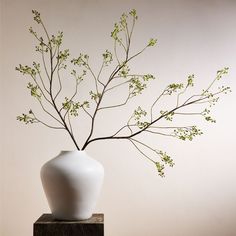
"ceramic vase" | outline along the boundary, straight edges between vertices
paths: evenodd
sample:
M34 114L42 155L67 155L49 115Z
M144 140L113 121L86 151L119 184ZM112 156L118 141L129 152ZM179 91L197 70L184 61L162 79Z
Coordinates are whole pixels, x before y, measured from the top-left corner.
M91 217L95 208L98 197L102 186L104 174L104 168L99 162L92 158L84 151L62 151L58 156L44 164L41 170L41 179L44 191L46 195L51 212L55 219L62 220L84 220Z

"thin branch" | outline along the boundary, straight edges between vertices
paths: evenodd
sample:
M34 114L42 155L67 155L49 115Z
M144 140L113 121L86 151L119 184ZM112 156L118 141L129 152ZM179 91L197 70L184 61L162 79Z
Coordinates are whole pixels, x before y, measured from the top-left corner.
M113 134L112 137L113 137L119 133L124 129L129 126L127 125L125 125L122 127L117 131L115 131L117 132Z
M180 106L179 105L179 99L181 95L185 93L188 87L188 84L183 91L179 93L178 92L177 98L177 102L176 107Z
M131 40L134 28L135 24L135 19L133 17L133 21L130 34L129 36L130 40L131 43Z
M49 94L50 94L48 89L46 87L42 77L41 74L40 70L37 70L39 77L45 91Z
M176 115L202 115L202 112L195 112L197 113L189 112L181 112L177 113L173 113Z
M49 99L47 98L42 89L39 85L37 81L34 76L31 75L31 77L34 81L35 83L38 87L38 88L46 101L51 105L53 105Z
M48 79L50 82L50 78L46 64L43 50L41 53L42 54L42 58L44 69L46 73Z
M82 108L87 115L92 119L92 115L82 106Z
M142 53L146 50L147 46L146 47L142 49L142 50L130 57L127 61L127 62L131 60L136 57Z
M214 102L216 99L219 99L219 97L215 98L210 100L210 98L208 101L198 102L195 104L201 104Z
M71 134L74 136L72 127L70 117L70 113L68 113L67 116L70 129Z
M121 64L118 57L117 53L116 44L117 43L115 39L114 44L114 51L116 59L119 65Z
M66 129L63 127L57 127L49 125L44 122L40 120L34 116L35 120L39 123L40 123L49 128L56 129Z
M97 77L97 81L104 87L105 87L105 84L104 83L100 81L100 78L99 80L103 67L104 69L104 60L100 69Z
M38 100L41 106L44 111L45 112L55 120L62 125L64 124L49 112L47 111L42 103L42 102L39 98Z
M45 47L49 49L49 46L43 42L43 38L42 40L34 33L32 33L37 40L39 41L41 46L43 45L45 46ZM42 45L41 45L41 44L42 44Z
M148 128L157 129L175 129L190 128L194 126L160 126L162 127L158 126L151 126Z
M54 54L53 52L52 58L54 58L57 52L57 55L59 55L59 46L56 46L55 49Z
M195 94L197 95L193 95L188 98L184 103L185 104L191 100L192 98L197 97L202 97L204 95Z
M131 80L130 78L130 80L123 82L119 84L113 86L107 89L106 89L105 93L113 89L121 86L130 82Z
M144 130L144 132L147 132L160 135L165 136L176 137L176 136L172 134L168 134L160 132L158 132L150 130Z
M76 86L74 94L72 95L68 102L71 102L76 95L78 91L78 88L79 84L83 81L81 80L78 82L76 79ZM60 113L62 111L64 107L62 106L59 110ZM66 115L69 110L67 110L65 115L64 118Z
M98 87L98 83L97 78L91 68L87 62L87 67L88 69L92 75L92 76L94 79L96 90L97 93L99 93Z
M127 22L126 21L125 27L125 31L124 32L126 41L127 49L128 50L129 50L130 40L130 38L128 26Z
M129 99L130 99L130 95L132 94L129 93L127 98L123 103L115 105L108 106L104 107L98 108L98 110L108 109L113 108L115 108L126 105Z
M57 93L54 98L54 102L56 99L60 93L62 89L62 86L60 74L60 68L58 67L57 71L57 75L59 83L59 89Z
M134 139L128 139L135 147L140 153L150 161L154 163L156 162L149 157L142 151L141 150L135 143L133 140Z
M153 120L153 109L156 104L164 94L166 90L166 87L163 91L157 98L152 105L151 108L150 115L151 113L151 123Z
M127 52L127 48L125 46L122 41L122 39L118 39L118 41L120 45L121 46L122 46L125 52Z

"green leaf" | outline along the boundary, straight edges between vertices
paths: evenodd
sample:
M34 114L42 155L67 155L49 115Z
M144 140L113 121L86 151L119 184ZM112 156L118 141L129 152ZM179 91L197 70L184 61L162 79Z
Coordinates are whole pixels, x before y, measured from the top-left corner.
M23 113L22 115L18 116L17 115L17 120L26 124L30 124L37 123L37 121L34 117ZM30 114L33 114L32 111L33 110L30 110Z
M130 69L128 65L127 64L123 64L122 68L121 69L118 74L120 77L126 78L128 75L130 71Z
M33 77L37 76L36 75L36 70L33 68L26 65L24 66L20 64L18 68L17 66L15 69L24 75L29 75Z
M181 83L177 84L179 83L175 83L168 85L168 86L165 91L165 95L172 95L172 93L176 92L184 87L185 86Z
M39 24L41 23L41 19L40 14L38 11L34 10L32 10L32 12L34 16L34 20Z
M136 21L138 18L137 13L135 9L132 9L129 13Z
M157 39L155 39L151 38L149 41L148 45L146 46L148 47L155 46L157 42Z
M146 81L153 80L156 78L154 76L150 74L145 74L147 75L143 75L143 80Z
M78 58L76 58L72 59L71 62L72 63L75 65L81 66L85 66L85 67L88 65L88 61L89 57L87 54L83 54L81 52Z
M52 35L51 39L51 43L54 45L59 47L62 43L63 36L63 32L61 31L60 31L59 30L58 35L54 36L56 35Z
M178 128L174 130L174 135L178 138L184 141L187 140L192 141L194 137L198 136L203 134L203 132L195 126L191 126L193 127Z
M107 65L112 62L113 58L112 57L112 53L107 50L106 49L105 53L102 54L103 58L103 61L105 65Z
M137 96L137 95L141 94L143 90L147 87L146 84L141 82L139 78L140 77L133 77L130 82L129 84L129 88L131 95L131 97Z
M194 74L188 76L187 87L191 86L192 88L194 85L193 81L194 77Z
M40 91L39 92L39 88L38 85L33 85L33 84L29 82L27 86L27 87L30 91L31 92L31 96L36 97L34 98L40 99L42 95Z
M159 176L164 177L165 176L164 173L164 169L165 169L164 165L159 162L155 162L155 165L157 169Z
M101 94L99 93L95 93L97 92L90 91L90 93L89 93L91 97L91 99L97 102L101 96Z
M161 110L160 112L163 117L168 121L173 121L174 112L165 111Z

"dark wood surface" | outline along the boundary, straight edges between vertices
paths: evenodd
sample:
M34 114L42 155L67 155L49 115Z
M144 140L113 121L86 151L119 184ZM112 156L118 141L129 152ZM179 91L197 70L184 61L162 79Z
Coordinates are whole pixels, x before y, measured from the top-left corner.
M55 220L52 215L53 214L44 214L34 223L33 236L104 236L104 215L102 214L93 214L93 215L90 219L81 221L63 221Z

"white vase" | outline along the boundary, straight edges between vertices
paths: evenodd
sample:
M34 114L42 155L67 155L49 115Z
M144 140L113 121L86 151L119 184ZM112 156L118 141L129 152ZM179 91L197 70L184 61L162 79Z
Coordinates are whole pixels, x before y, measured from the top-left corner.
M89 218L92 216L101 188L103 182L104 172L103 166L97 161L88 156L85 151L62 151L58 156L44 164L41 170L41 178L43 187L52 213L55 218L61 220L84 220Z

